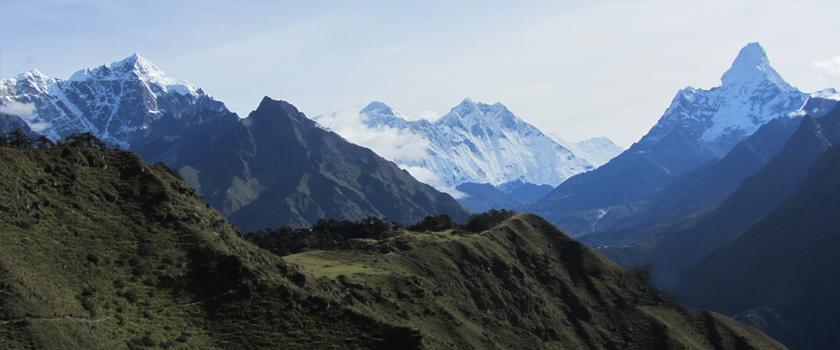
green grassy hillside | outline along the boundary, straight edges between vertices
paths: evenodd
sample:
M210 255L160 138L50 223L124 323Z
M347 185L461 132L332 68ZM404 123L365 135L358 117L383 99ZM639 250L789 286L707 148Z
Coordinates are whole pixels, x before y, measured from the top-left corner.
M22 150L0 147L0 282L0 349L279 348L699 348L782 348L778 343L747 327L711 313L687 311L654 295L643 278L624 272L535 216L515 216L486 231L480 224L455 231L421 233L398 230L377 238L355 238L351 244L331 244L341 250L311 251L280 257L247 242L229 223L164 166L148 166L131 153L104 149L89 141L87 146L60 145L53 149Z
M338 284L323 297L340 300L352 309L385 323L419 329L424 344L430 348L449 348L664 349L770 349L784 347L759 332L715 313L684 309L658 296L640 274L626 272L560 232L541 218L529 214L510 217L491 229L476 233L461 229L425 233L402 231L389 238L379 240L356 239L350 250L315 250L284 256L284 260L300 268L318 284Z
M228 222L193 193L191 189L161 166L147 166L131 153L87 148L64 147L51 150L18 150L0 147L0 196L4 199L0 204L0 344L2 349L187 348L270 348L282 344L289 347L373 347L388 341L391 335L400 335L400 341L411 341L409 330L384 324L338 307L289 281L300 275L278 258L240 238Z

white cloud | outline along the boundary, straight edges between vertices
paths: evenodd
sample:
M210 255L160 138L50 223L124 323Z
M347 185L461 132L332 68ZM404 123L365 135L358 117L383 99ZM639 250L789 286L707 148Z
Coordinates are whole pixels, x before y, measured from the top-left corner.
M840 55L838 55L826 60L813 62L813 66L826 72L832 75L840 75Z
M358 109L348 109L328 115L319 116L315 118L318 123L328 128L353 143L369 148L381 156L396 163L416 161L424 158L430 146L429 141L423 137L414 133L409 130L386 127L371 128L364 124L363 116L358 113Z
M322 115L314 118L319 124L338 134L353 143L369 148L384 158L392 161L407 171L417 180L432 186L438 190L449 194L456 198L463 198L465 194L453 188L447 186L438 175L429 169L419 166L405 165L409 163L415 163L424 159L428 154L430 143L428 139L409 130L383 126L377 127L370 127L365 124L364 116L359 114L359 108L352 108L326 115Z
M413 177L419 181L434 187L438 190L449 194L456 199L460 199L468 196L464 193L459 191L453 187L447 186L443 180L434 172L427 168L416 166L402 166L402 168L409 172Z
M41 132L51 127L50 123L43 121L39 121L37 117L35 104L29 103L22 103L14 101L9 101L4 105L0 105L0 113L12 115L19 117L25 121L29 127L31 129L36 132Z
M14 101L10 101L4 105L0 105L0 113L12 115L20 117L30 116L34 114L36 109L34 104L30 103L22 103Z

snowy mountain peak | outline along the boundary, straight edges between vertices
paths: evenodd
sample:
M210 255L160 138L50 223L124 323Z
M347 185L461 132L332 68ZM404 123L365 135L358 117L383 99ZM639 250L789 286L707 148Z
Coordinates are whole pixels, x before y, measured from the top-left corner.
M476 125L481 125L495 127L503 127L511 129L523 125L530 126L512 113L506 106L500 103L488 104L481 102L477 102L469 98L466 98L446 115L439 119L437 123L453 127L460 127L471 128Z
M724 73L721 79L723 88L724 87L746 84L759 84L768 81L785 91L791 91L796 90L786 82L771 65L767 55L763 47L758 42L751 42L741 49L737 57L728 71Z
M202 109L221 111L227 110L222 103L214 100L200 89L188 82L169 77L150 61L134 53L126 58L94 68L80 70L66 80L48 78L41 72L34 70L0 82L0 101L10 101L34 106L35 113L26 121L32 129L40 132L53 139L59 139L78 132L91 132L106 142L126 147L148 135L153 131L173 134L207 121L195 112Z
M763 48L757 43L750 43L741 49L730 69L723 74L721 86L708 89L686 88L679 91L665 113L647 135L642 138L637 149L648 151L662 140L672 135L690 142L697 142L702 149L718 156L722 156L745 137L750 135L762 125L775 118L786 116L801 109L809 97L785 82L781 76L773 69Z
M139 81L146 84L156 85L162 89L164 93L171 91L184 95L195 95L199 94L199 90L196 86L189 82L169 77L155 65L150 61L135 53L127 58L94 68L89 68L81 70L75 73L70 77L69 81L81 82L93 80L106 81Z
M49 78L37 69L33 69L25 73L20 74L15 77L15 79L11 79L4 81L2 85L14 85L18 93L28 94L33 95L31 94L45 93L54 82L55 84L55 80Z
M390 116L397 116L397 114L392 107L387 104L383 102L377 101L372 101L365 107L361 110L361 114L367 115Z
M452 109L448 114L434 122L423 119L418 120L408 119L384 103L372 102L361 110L356 109L355 114L342 112L316 117L317 122L351 141L372 149L384 157L393 161L419 179L440 189L458 195L454 189L464 182L499 184L518 179L529 183L555 186L571 176L592 169L591 164L568 149L552 140L535 127L518 118L505 106L500 103L488 104L465 99Z
M49 79L48 77L37 69L33 69L25 73L18 75L18 80L25 79L31 79L45 81Z

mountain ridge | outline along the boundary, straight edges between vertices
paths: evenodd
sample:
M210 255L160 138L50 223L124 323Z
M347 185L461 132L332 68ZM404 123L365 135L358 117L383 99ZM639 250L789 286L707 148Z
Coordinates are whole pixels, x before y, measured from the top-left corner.
M725 73L720 86L707 90L688 87L679 91L659 121L636 143L606 164L592 171L574 176L558 186L542 200L527 209L543 216L577 236L610 229L613 224L643 211L650 200L672 181L708 162L720 158L739 142L770 120L800 111L809 96L777 80L778 74L770 66L763 49L755 42L743 48L729 70Z
M314 119L327 127L383 154L379 149L390 145L378 144L376 139L366 139L355 134L361 133L378 134L387 129L411 136L423 145L410 154L396 152L389 158L404 168L415 173L430 174L428 182L440 189L452 189L465 182L496 184L519 180L539 185L547 184L554 186L574 174L591 169L591 164L514 114L502 103L489 104L466 98L442 117L433 121L423 119L411 120L385 103L374 101L358 111L352 110L319 116ZM347 119L356 119L366 130L359 130L348 125Z

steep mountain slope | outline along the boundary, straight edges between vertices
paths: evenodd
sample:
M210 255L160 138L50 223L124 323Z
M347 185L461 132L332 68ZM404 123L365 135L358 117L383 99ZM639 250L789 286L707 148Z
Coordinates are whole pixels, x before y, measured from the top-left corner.
M743 48L731 67L723 76L721 86L707 90L687 88L680 91L659 121L642 139L620 155L596 170L575 176L563 183L530 209L566 229L574 235L606 230L618 221L642 211L650 199L678 177L728 153L732 147L770 120L798 111L809 97L785 83L770 65L763 49L755 42Z
M200 109L227 110L222 103L214 100L200 89L190 83L169 77L147 60L135 54L122 60L95 68L81 70L66 80L48 78L36 70L20 75L14 79L0 80L0 100L35 105L36 112L28 123L42 126L35 130L56 140L78 132L92 132L104 141L127 148L133 143L145 137L153 130L165 125L171 132L176 133L195 126L204 121L186 117L197 114L191 112Z
M0 134L4 135L15 131L19 130L26 134L32 134L32 131L24 120L17 116L8 114L0 113Z
M769 122L736 146L724 157L719 160L714 160L676 179L651 200L645 210L633 216L616 222L612 229L583 236L581 240L595 246L621 246L628 245L640 238L657 233L679 231L692 225L707 212L714 209L739 187L743 180L759 171L783 149L800 124L802 117L782 117Z
M288 347L417 348L417 339L412 330L385 324L342 307L331 301L312 295L311 287L303 288L289 279L301 274L278 258L242 239L229 223L163 166L149 166L128 152L78 146L46 150L18 150L0 147L0 196L4 199L0 205L0 343L4 349L187 348L268 348L283 344Z
M457 186L456 190L464 194L458 200L463 206L473 212L482 212L493 209L516 209L523 205L521 201L511 198L495 186L488 184L481 184L466 182Z
M370 216L383 216L399 222L413 222L429 214L444 213L458 220L466 218L466 212L453 198L417 181L406 172L367 149L352 144L335 134L320 128L289 103L264 98L257 109L241 122L234 114L216 115L211 109L204 118L211 121L160 148L159 137L150 137L151 141L135 145L134 149L150 161L162 161L175 169L212 204L230 218L236 226L246 231L283 225L306 226L320 218L359 219Z
M0 206L0 344L9 349L124 348L359 348L408 349L454 347L462 348L571 346L641 348L710 348L779 349L783 347L759 332L713 313L688 311L655 297L641 277L625 272L560 233L543 220L529 216L515 217L481 234L419 233L404 232L384 241L357 241L357 250L315 251L280 258L245 241L226 220L164 166L148 166L130 152L107 150L91 139L77 138L54 149L23 150L0 147L0 192L5 200Z
M817 121L807 115L802 121L799 127L782 150L756 174L746 179L725 201L694 224L684 230L653 235L640 240L629 247L613 248L601 251L625 266L648 265L654 269L654 275L660 283L672 287L679 275L726 243L736 238L744 231L785 200L802 182L821 154L831 146L840 142L840 108L836 108Z
M519 180L515 180L510 182L495 186L489 184L463 183L457 186L456 190L464 195L457 199L460 203L473 212L483 212L492 209L510 209L515 210L527 205L535 202L553 189L550 185L537 185L523 182Z
M578 156L586 160L595 167L599 167L606 163L620 154L625 150L614 143L609 139L605 137L596 137L573 143L572 142L570 149Z
M491 105L466 99L434 123L426 120L410 121L387 105L380 102L373 102L354 115L339 113L317 117L316 121L360 144L370 147L379 152L377 145L384 147L395 147L389 144L379 145L379 139L371 139L357 133L382 133L389 131L418 139L417 143L424 143L418 152L397 152L389 159L440 189L450 189L466 182L496 185L515 180L541 185L555 186L574 174L592 169L591 164L556 142L536 128L516 116L502 104L496 103ZM367 130L347 130L346 118L360 118Z
M840 347L840 337L835 330L840 326L835 317L840 310L840 303L837 298L840 293L840 284L836 278L840 273L840 257L837 252L840 247L840 236L837 229L840 224L840 166L840 148L834 146L821 156L806 178L792 195L742 235L704 260L686 275L680 288L682 297L690 303L723 311L762 328L795 349L828 349Z
M624 148L615 144L613 141L605 137L596 137L576 142L570 142L561 136L555 133L549 133L548 135L559 144L573 152L577 156L586 160L596 168L603 165L623 152Z

